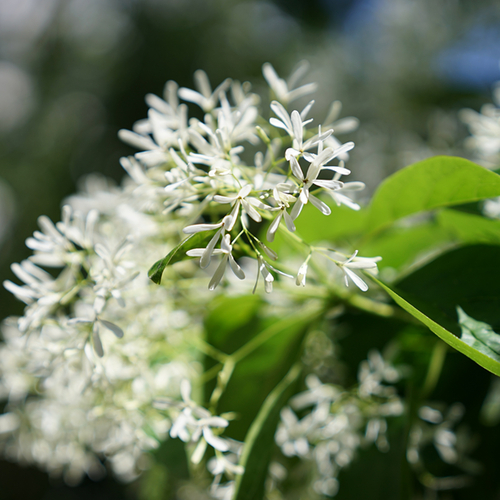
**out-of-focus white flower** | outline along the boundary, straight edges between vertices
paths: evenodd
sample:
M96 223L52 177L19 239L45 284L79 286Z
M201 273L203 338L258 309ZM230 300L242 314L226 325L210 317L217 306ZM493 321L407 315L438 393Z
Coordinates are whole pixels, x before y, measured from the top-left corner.
M378 270L376 263L382 259L382 257L374 257L370 258L362 257L357 257L357 250L344 262L338 262L337 264L343 272L346 286L348 286L348 277L361 291L368 291L368 285L357 275L351 269L370 270L376 273Z
M466 139L465 146L475 152L479 156L479 161L489 168L498 168L500 161L500 82L497 82L494 89L493 96L494 103L489 103L482 106L480 113L470 109L463 109L460 113L460 119L470 128L471 136Z
M301 61L293 71L287 81L279 77L271 64L267 63L263 64L263 74L270 87L279 101L286 105L300 97L313 93L317 87L316 83L311 83L295 88L294 87L307 72L310 65L305 61Z

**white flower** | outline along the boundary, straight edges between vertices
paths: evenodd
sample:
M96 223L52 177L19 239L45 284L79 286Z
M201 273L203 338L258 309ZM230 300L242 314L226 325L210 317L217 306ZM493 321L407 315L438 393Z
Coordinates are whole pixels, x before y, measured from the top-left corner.
M230 216L225 216L220 223L212 224L198 224L187 226L182 230L187 234L194 234L194 233L218 229L210 241L205 249L192 249L187 252L187 256L192 256L201 257L200 262L200 267L204 269L210 265L212 254L216 253L220 253L220 251L214 250L221 236L224 238L224 232L230 230L234 224L234 219Z
M301 97L309 94L313 92L317 89L317 83L310 83L297 88L293 88L307 72L309 66L307 62L302 61L294 70L288 80L286 81L280 78L270 63L265 63L262 68L264 77L273 91L277 99L283 103L287 104Z
M460 113L461 120L468 126L472 136L466 139L465 146L470 149L476 151L483 164L489 168L497 168L500 160L500 82L497 82L494 91L493 96L495 104L489 103L482 106L480 113L470 109L463 109Z
M178 92L179 97L187 101L195 103L203 109L203 111L207 113L213 110L218 102L220 93L226 90L231 85L231 80L229 79L224 80L215 90L212 90L209 80L206 74L203 70L197 70L194 75L195 83L197 91L186 88L180 88Z
M308 263L306 260L300 267L297 274L296 281L296 285L305 287L306 283L306 278L308 267Z
M230 450L230 445L228 441L215 435L212 429L221 429L227 427L230 423L225 419L218 416L213 416L209 411L195 403L190 397L191 391L191 386L188 380L183 380L181 384L181 395L184 402L179 404L182 410L174 421L170 430L170 436L174 438L179 437L182 441L199 443L191 458L194 464L200 462L205 451L207 443L215 449L224 452Z
M294 145L297 149L302 146L304 129L305 125L309 124L313 120L302 121L315 101L311 101L300 114L295 110L291 112L291 117L283 106L283 105L276 101L272 101L270 105L271 108L280 119L279 120L273 117L268 121L274 126L285 130L294 141Z
M214 195L214 201L222 204L229 203L233 204L233 209L230 215L232 222L231 226L227 228L230 231L233 227L238 217L240 205L242 206L244 211L256 222L262 222L262 217L254 207L257 207L263 209L269 209L271 208L254 197L248 196L252 190L252 185L248 184L243 186L237 194L232 196L228 196Z
M213 276L208 286L209 290L214 290L220 282L225 272L226 267L229 261L231 271L241 280L245 279L245 274L232 255L232 246L230 242L230 235L226 233L221 242L221 249L212 250L212 254L222 254L223 257ZM189 250L187 253L188 256L199 257L203 258L206 253L206 249L201 249L201 248Z
M376 263L382 259L382 257L374 257L370 258L362 257L357 257L357 250L344 262L337 262L337 265L340 267L344 274L345 285L348 286L348 279L349 277L360 290L364 291L368 291L368 285L357 275L351 269L371 270L378 271Z
M284 203L281 203L278 208L274 209L278 211L278 214L275 218L270 225L266 234L267 240L270 242L274 241L274 237L282 218L285 220L286 228L291 232L295 232L296 228L290 215L287 211L288 205Z
M299 216L303 206L309 202L309 201L325 215L330 215L331 210L326 204L310 193L310 188L314 185L330 191L340 189L344 184L336 179L328 180L322 180L317 178L322 170L331 170L339 174L347 175L351 172L342 166L326 166L324 165L343 152L348 151L354 147L354 143L350 142L335 150L328 148L313 157L305 177L296 158L292 156L290 159L290 164L292 172L297 179L301 182L300 195L292 210L291 216L294 221Z

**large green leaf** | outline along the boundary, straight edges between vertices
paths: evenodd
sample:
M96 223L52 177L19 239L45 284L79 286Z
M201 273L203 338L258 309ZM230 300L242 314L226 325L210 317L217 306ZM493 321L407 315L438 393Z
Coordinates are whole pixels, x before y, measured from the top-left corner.
M416 163L397 172L386 179L379 187L373 197L369 210L368 223L367 228L371 231L375 231L405 216L437 208L468 203L491 197L500 196L500 176L482 167L462 158L439 156Z
M148 271L148 277L155 283L160 285L162 277L164 271L167 266L172 265L187 258L186 253L189 250L200 247L207 238L206 232L199 232L190 235L186 238L177 246L167 254L164 258L157 261Z
M306 242L313 243L319 241L330 241L349 238L364 232L368 213L366 209L362 209L358 211L353 210L344 206L339 207L332 203L328 203L332 212L328 217L323 214L311 204L305 206L300 216L296 221L297 232Z
M243 454L240 462L245 468L244 474L237 477L235 492L233 500L262 500L264 493L264 486L268 471L269 464L274 445L274 436L279 417L280 411L293 393L294 386L298 379L301 372L301 366L298 362L289 371L284 378L272 391L267 397L249 430L245 441Z
M447 209L440 211L437 215L437 221L440 227L446 230L447 233L451 234L461 242L470 244L475 243L487 243L500 244L500 221L486 218L479 215L467 213L455 210Z
M438 224L431 220L424 223L407 227L392 227L377 233L359 245L359 254L365 256L382 256L383 258L377 266L381 269L389 267L399 270L406 266L411 264L420 256L440 247L450 239L448 232L443 230Z
M457 305L461 307L471 316L480 321L488 323L497 331L500 327L500 246L493 245L478 244L453 249L444 253L413 272L395 284L398 290L410 295L424 307L423 312L430 316L444 326L459 335L460 331L456 310Z
M487 370L500 377L500 361L492 357L459 338L425 314L418 308L410 302L411 298L403 298L403 294L377 279L372 277L372 279L380 285L391 297L397 304L425 325L440 338L449 345L474 361Z

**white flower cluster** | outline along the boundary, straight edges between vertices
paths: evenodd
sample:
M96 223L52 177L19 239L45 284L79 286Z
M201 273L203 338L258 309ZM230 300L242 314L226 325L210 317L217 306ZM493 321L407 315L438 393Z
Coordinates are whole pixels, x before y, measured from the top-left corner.
M40 218L41 231L27 240L27 245L34 250L34 255L24 262L12 266L14 272L25 284L3 283L6 287L27 304L23 317L8 319L3 326L4 343L0 345L0 397L7 402L6 413L0 417L0 448L5 456L20 462L35 463L52 474L63 474L68 483L78 482L83 474L100 475L105 470L100 460L107 457L116 475L129 482L147 465L144 454L166 438L171 425L171 418L151 405L156 398L168 396L179 399L182 380L196 377L199 354L193 349L193 342L202 332L196 316L196 300L188 301L179 299L175 291L154 285L147 277L147 264L152 255L169 240L157 237L165 234L161 220L140 210L144 201L130 184L121 189L111 189L97 179L88 179L88 192L72 197L63 209L63 221L54 225L47 217ZM49 266L54 269L50 273L38 266Z
M84 473L97 477L105 471L102 461L107 460L120 478L130 481L147 466L146 453L170 436L194 445L191 460L196 463L202 460L207 444L215 451L207 466L215 478L210 492L214 498L228 498L234 486L234 475L243 473L238 463L242 444L220 436L229 421L192 402L189 381L195 380L200 371L202 317L207 296L196 290L197 267L188 262L169 272L163 287L156 286L147 277L148 268L158 256L182 243L183 255L199 257L201 269L209 268L216 255L222 256L209 281L209 289L217 288L229 266L238 279L245 279L245 270L240 257L252 257L257 263L257 276L263 277L265 292L271 291L277 275L289 276L269 263L279 256L259 238L263 231L270 243L285 224L285 231L295 231L295 221L309 202L327 216L332 210L317 195L327 193L337 205L360 208L347 194L362 188L364 184L339 180L351 172L343 165L354 143L341 144L332 134L336 122L344 132L358 123L350 118L337 122L339 103L335 102L324 124L314 129L307 128L311 121L307 118L314 101L301 110L286 111L286 105L316 89L314 84L296 86L308 68L302 64L285 83L268 64L263 72L276 98L270 105L275 116L268 120L258 115L258 96L250 92L250 85L226 80L213 91L204 72L195 72L197 91L179 87L173 82L167 82L164 99L148 94L149 117L135 125L133 131L120 131L120 137L143 151L120 161L129 175L122 188L114 187L96 177L88 179L83 192L70 198L62 211L62 220L54 224L48 217L39 217L39 229L25 242L34 255L11 268L21 284L6 280L3 285L26 305L23 316L9 319L3 324L4 343L0 345L0 398L6 402L5 412L0 418L0 452L18 462L34 463L53 474L63 474L68 483L78 482ZM376 270L378 258L364 258L310 246L296 277L296 285L305 285L308 264L314 251L320 251L343 271L344 276L365 292L368 286L353 270ZM178 99L197 104L204 113L203 120L188 117L188 107ZM341 423L330 424L323 402L321 407L330 433ZM342 452L329 452L329 461L341 460ZM247 142L254 155L245 150L241 142Z
M368 360L361 363L358 375L359 383L355 388L349 391L341 387L323 383L314 375L310 374L306 379L307 390L293 397L290 403L291 407L285 407L281 413L281 421L278 427L275 438L285 456L296 456L315 464L316 476L313 486L317 493L329 496L335 496L339 486L337 477L340 470L351 463L359 447L368 443L375 443L381 451L387 450L388 444L385 434L387 427L386 417L402 415L403 405L393 386L384 384L384 382L395 383L399 378L399 373L394 367L387 363L377 351L370 351ZM296 414L302 414L307 410L300 420Z
M196 404L191 398L191 386L187 379L182 381L180 389L182 397L182 402L164 398L155 400L153 404L158 409L168 410L173 421L170 433L171 438L178 438L187 443L192 443L196 445L191 455L191 463L196 464L200 463L206 451L208 445L213 448L215 455L208 461L207 468L214 477L210 490L211 495L215 498L228 499L232 497L234 486L234 476L244 472L244 468L238 463L244 443L218 436L229 425L229 421L221 416L214 416L207 409ZM220 482L223 477L231 479L222 484Z
M465 141L465 146L477 155L477 161L488 168L495 169L500 168L500 82L497 82L493 91L493 97L494 103L488 103L483 105L480 113L470 109L465 109L461 110L460 115L461 120L467 125L471 134ZM500 197L485 201L483 209L486 216L493 218L500 218Z
M362 182L342 182L341 177L351 173L343 164L355 143L342 144L332 135L337 122L341 131L350 131L358 125L352 117L336 122L340 104L335 101L324 124L313 128L306 127L313 121L307 118L315 101L311 101L299 112L296 108L290 112L284 107L293 101L314 91L314 83L296 87L297 82L307 71L307 65L301 64L287 82L278 77L271 65L265 64L264 74L276 99L269 104L273 115L268 121L259 114L258 105L261 99L250 91L250 85L226 80L213 91L205 73L201 70L195 73L197 91L178 87L174 82L167 82L163 99L150 94L145 98L149 106L148 118L135 124L132 131L120 130L120 138L143 151L122 160L122 164L151 200L162 200L164 213L171 213L178 218L184 232L205 245L198 248L186 247L188 257L200 257L200 268L205 269L211 265L214 256L221 255L220 263L213 270L208 289L214 290L222 280L228 265L237 278L245 280L245 272L238 262L239 257L248 256L257 261L257 280L262 276L266 291L271 291L276 275L287 275L270 264L279 256L260 239L263 223L268 222L265 234L268 242L272 242L283 223L287 231L294 232L296 220L309 202L326 216L332 209L316 195L326 193L335 204L360 209L348 195L365 187ZM329 258L364 292L368 287L351 269L377 269L377 259L366 259L337 253ZM204 113L203 120L188 117L188 105L179 103L179 99L198 105ZM307 262L297 272L297 285L305 285ZM248 152L242 143L247 143Z
M461 120L468 126L472 135L466 139L465 146L478 154L478 160L487 167L494 169L500 167L500 82L497 82L493 94L494 103L488 103L483 105L479 113L471 109L465 109L461 110L460 115Z

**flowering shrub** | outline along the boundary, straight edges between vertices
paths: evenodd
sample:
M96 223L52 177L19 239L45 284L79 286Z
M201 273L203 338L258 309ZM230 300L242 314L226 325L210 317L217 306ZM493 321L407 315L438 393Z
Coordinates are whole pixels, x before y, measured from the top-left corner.
M295 102L315 92L315 83L299 84L309 71L304 62L284 81L268 63L262 68L272 96L269 106L244 83L227 80L213 90L204 71L195 72L196 91L168 81L163 98L148 94L149 115L119 136L140 151L120 161L128 176L119 188L98 177L87 178L84 190L66 200L59 223L40 216L39 229L25 242L34 255L11 268L21 284L6 280L4 286L27 305L22 317L5 320L0 355L0 396L7 402L0 420L0 447L6 458L35 464L74 485L86 474L97 479L109 468L125 482L143 475L144 490L154 479L154 467L164 467L171 476L164 490L176 498L260 499L333 497L339 491L339 474L373 443L383 453L391 448L391 424L396 430L404 419L407 464L425 488L440 490L444 480L429 472L422 449L432 442L443 463L455 468L445 484L459 488L464 473L475 473L466 441L451 430L463 412L458 404L448 410L428 402L444 362L447 344L499 376L497 281L490 264L500 257L498 222L482 215L482 201L500 195L499 175L461 158L437 157L412 165L388 178L374 194L371 204L363 209L353 196L365 186L359 181L344 181L352 172L346 167L354 142L341 142L333 133L353 131L358 125L355 117L339 118L340 103L334 102L321 125L313 126L314 100L295 110ZM356 336L374 327L394 334L388 347L375 338L365 351L366 359L351 360L351 374L342 374L339 353L343 329ZM407 339L431 341L427 375L416 399L408 401L404 383L416 376ZM429 338L428 328L442 340ZM361 317L364 331L355 331Z

